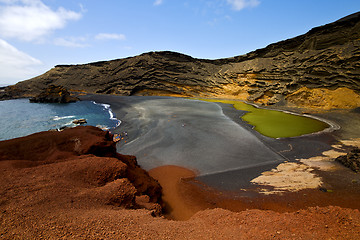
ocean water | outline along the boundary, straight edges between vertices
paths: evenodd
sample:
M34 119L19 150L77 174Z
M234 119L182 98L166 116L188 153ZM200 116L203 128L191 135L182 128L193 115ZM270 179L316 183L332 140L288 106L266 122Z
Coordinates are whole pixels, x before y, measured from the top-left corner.
M110 130L120 125L121 121L116 118L111 110L110 105L97 103L90 101L81 101L74 103L63 104L51 103L29 103L29 99L18 99L12 100L0 101L0 140L5 140L24 136L41 131L46 131L52 129L58 129L65 126L70 127L77 126L71 122L74 120L83 118L87 120L87 125L97 126L102 128L106 128Z

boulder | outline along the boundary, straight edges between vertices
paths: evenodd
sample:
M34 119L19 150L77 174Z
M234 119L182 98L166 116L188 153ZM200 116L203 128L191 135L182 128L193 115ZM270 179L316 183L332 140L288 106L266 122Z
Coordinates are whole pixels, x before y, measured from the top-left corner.
M360 149L358 148L354 148L346 155L337 157L335 160L341 163L345 166L356 172L360 172Z
M35 97L29 99L30 102L37 103L67 103L79 101L79 99L70 95L69 91L65 88L61 86L50 85L50 86L38 95Z
M78 125L86 124L87 123L86 119L76 119L71 122Z

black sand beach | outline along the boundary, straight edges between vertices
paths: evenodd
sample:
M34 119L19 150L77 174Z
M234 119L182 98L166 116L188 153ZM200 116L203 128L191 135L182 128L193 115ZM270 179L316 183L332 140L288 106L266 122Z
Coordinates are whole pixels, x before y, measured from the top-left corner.
M253 130L251 126L240 118L242 112L235 109L230 105L192 100L180 98L160 97L131 97L95 95L81 97L85 100L93 100L97 102L110 104L114 113L122 122L119 128L115 129L115 133L126 132L127 136L117 144L119 152L136 156L141 167L147 170L166 165L173 165L185 167L198 173L197 179L213 187L225 190L235 190L250 186L250 181L258 176L263 172L270 170L285 161L293 161L300 158L307 158L319 155L323 152L330 149L335 140L331 133L316 134L309 136L291 138L277 139L266 137Z

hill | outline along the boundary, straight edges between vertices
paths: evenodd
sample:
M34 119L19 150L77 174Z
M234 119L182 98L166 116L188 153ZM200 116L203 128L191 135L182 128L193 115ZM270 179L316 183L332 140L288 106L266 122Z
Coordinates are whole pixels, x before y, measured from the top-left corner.
M0 92L0 99L4 99L20 97L32 97L50 84L63 86L73 91L104 94L135 95L156 95L179 96L231 98L246 100L264 104L272 104L284 99L299 106L326 108L355 108L360 106L360 11L327 25L314 28L302 35L272 44L264 48L236 57L214 60L198 59L179 53L166 51L145 53L135 57L77 65L59 65L39 76L6 88Z

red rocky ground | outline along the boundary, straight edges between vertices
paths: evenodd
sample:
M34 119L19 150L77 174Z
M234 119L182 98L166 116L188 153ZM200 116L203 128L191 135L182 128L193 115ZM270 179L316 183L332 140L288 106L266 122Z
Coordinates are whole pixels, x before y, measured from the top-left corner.
M0 142L0 235L2 239L171 239L343 239L360 239L360 214L358 210L335 207L315 207L288 213L283 213L254 209L235 213L221 208L200 211L187 221L175 221L156 216L159 212L161 202L160 197L161 192L159 184L137 165L134 157L117 154L111 134L92 127L80 127L60 132L45 132L31 135L27 137Z

